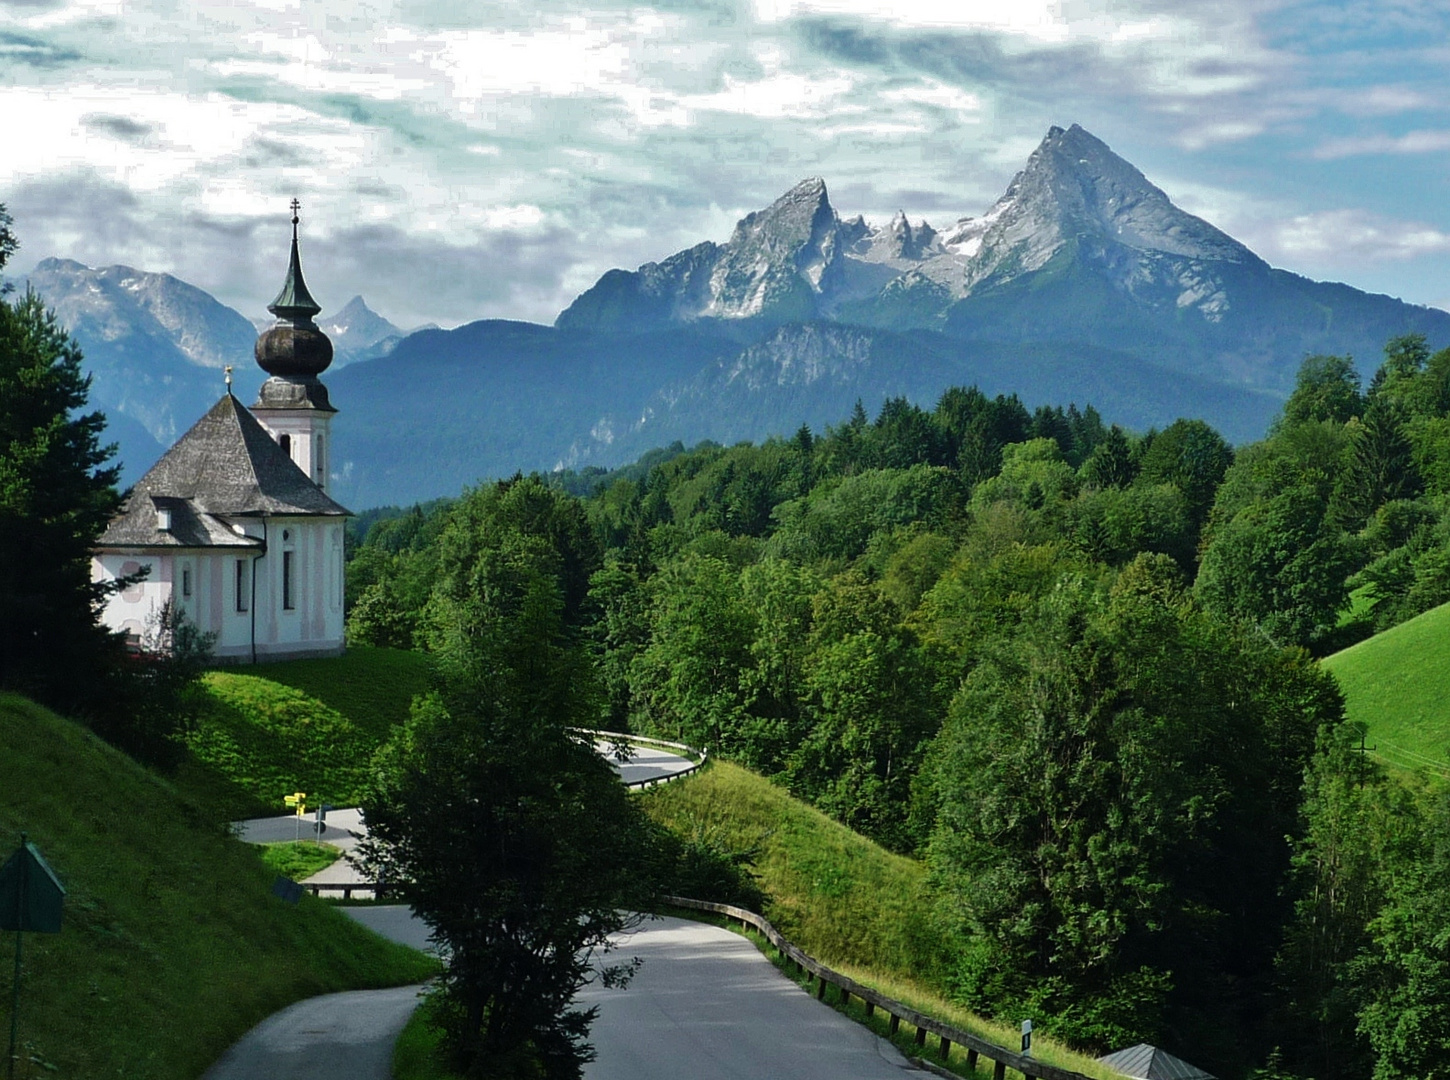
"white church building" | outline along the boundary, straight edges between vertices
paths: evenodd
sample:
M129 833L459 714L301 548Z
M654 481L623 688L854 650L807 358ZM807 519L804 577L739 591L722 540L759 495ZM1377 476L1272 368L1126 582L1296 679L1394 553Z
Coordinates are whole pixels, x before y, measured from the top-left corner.
M229 372L226 394L162 456L138 483L93 550L92 580L111 581L147 570L146 579L110 596L102 614L103 623L139 643L169 601L202 631L214 634L217 658L241 662L339 654L344 649L344 521L350 514L327 494L330 423L336 413L318 376L332 363L333 345L313 320L321 310L308 291L299 265L295 199L290 264L282 291L268 308L277 321L260 335L255 347L256 360L269 376L250 410L231 394Z

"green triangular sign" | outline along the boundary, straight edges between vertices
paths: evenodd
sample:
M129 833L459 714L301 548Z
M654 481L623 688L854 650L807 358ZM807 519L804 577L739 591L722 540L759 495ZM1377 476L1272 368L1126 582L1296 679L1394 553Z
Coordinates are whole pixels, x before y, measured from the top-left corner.
M16 931L60 933L65 889L33 843L23 842L0 869L0 931Z

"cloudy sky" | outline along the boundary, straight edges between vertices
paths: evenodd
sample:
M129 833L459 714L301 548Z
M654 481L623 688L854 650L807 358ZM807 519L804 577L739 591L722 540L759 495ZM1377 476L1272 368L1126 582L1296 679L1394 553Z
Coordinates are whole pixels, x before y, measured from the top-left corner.
M304 257L314 292L333 310L357 292L398 324L453 324L490 315L546 321L609 266L633 267L704 239L725 240L734 221L808 175L825 176L837 211L884 220L899 207L938 226L989 207L1051 124L1082 123L1185 206L1222 227L1280 267L1450 308L1450 7L1438 0L672 0L636 4L428 0L0 0L0 190L23 244L12 271L51 255L172 272L256 317L281 283L291 195L304 200Z

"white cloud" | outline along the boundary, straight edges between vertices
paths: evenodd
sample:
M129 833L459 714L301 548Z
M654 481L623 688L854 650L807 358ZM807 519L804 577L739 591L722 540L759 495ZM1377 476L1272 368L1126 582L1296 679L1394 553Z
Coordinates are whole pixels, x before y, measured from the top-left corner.
M1349 266L1359 261L1397 261L1450 252L1450 234L1428 224L1398 220L1356 209L1339 209L1294 216L1282 222L1273 230L1273 247L1290 259Z
M926 79L915 85L896 87L882 91L878 96L883 100L895 103L906 103L928 106L954 113L979 114L984 106L979 94L932 79Z
M1417 154L1441 152L1450 149L1450 130L1417 130L1400 136L1376 135L1326 140L1314 149L1313 156L1320 160L1331 160L1352 156L1379 154Z
M95 215L28 225L27 255L66 254L184 271L249 310L276 290L272 273L247 267L226 230L270 222L294 191L304 198L311 235L327 243L364 227L434 245L440 264L459 265L472 244L496 253L499 274L515 273L506 252L527 250L531 286L488 294L524 303L514 314L542 317L605 269L660 258L703 238L724 239L739 214L762 206L803 175L825 175L842 212L884 216L901 206L938 224L985 209L1052 123L1083 122L1152 174L1192 175L1205 193L1200 211L1271 258L1307 271L1369 260L1368 249L1437 251L1438 226L1397 228L1391 218L1437 219L1438 210L1415 208L1339 225L1354 255L1338 255L1313 238L1334 223L1283 193L1272 206L1246 197L1283 171L1302 170L1318 139L1324 161L1357 153L1428 153L1442 136L1429 119L1412 135L1323 142L1319 114L1385 116L1443 108L1443 81L1426 83L1397 53L1386 66L1345 78L1260 18L1284 0L1227 0L1211 8L1165 0L734 0L657 10L637 0L558 0L545 5L459 3L455 0L331 0L323 7L286 0L54 0L25 6L0 2L1 113L12 136L0 165L0 202L27 185L77 186L79 199L132 196L127 230L101 228ZM359 259L348 290L396 295L417 321L467 318L459 309L424 311L435 297L387 261ZM177 213L212 223L194 237L161 223ZM1315 195L1331 206L1355 206L1357 193L1350 186ZM160 239L196 248L168 258ZM60 215L61 199L26 205ZM1411 256L1373 256L1400 267ZM468 272L495 272L476 259Z
M755 0L754 12L761 21L771 23L807 15L847 16L860 19L877 20L898 26L1021 34L1041 41L1064 42L1072 35L1072 25L1063 13L1064 5L1053 0Z

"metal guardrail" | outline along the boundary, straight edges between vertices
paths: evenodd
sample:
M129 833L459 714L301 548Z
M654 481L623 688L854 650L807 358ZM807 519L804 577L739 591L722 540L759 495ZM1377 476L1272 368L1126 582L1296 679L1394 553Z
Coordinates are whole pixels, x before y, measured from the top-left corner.
M756 913L736 906L667 895L662 900L675 906L725 915L761 932L786 959L816 980L816 997L824 1001L828 984L837 987L843 1006L853 995L862 1001L868 1017L878 1009L890 1016L889 1031L894 1036L903 1022L915 1028L915 1045L925 1048L928 1035L935 1035L940 1041L940 1056L946 1060L954 1043L966 1049L968 1067L975 1069L979 1057L994 1062L993 1080L1005 1080L1006 1069L1012 1069L1028 1080L1091 1080L1083 1074L1044 1063L1033 1058L997 1045L924 1014L834 971L805 953L780 934L770 922Z
M698 757L698 761L692 763L688 768L664 776L625 782L625 787L631 789L644 789L687 776L699 770L706 762L708 756L706 750L692 747L682 743L629 734L606 731L593 732L594 736L625 742L633 742L685 751L688 754Z
M383 900L392 889L397 886L388 883L372 882L339 882L327 883L303 882L298 884L301 888L315 897L320 897L324 891L328 893L340 893L343 900L351 900L353 892L372 892L374 900Z

